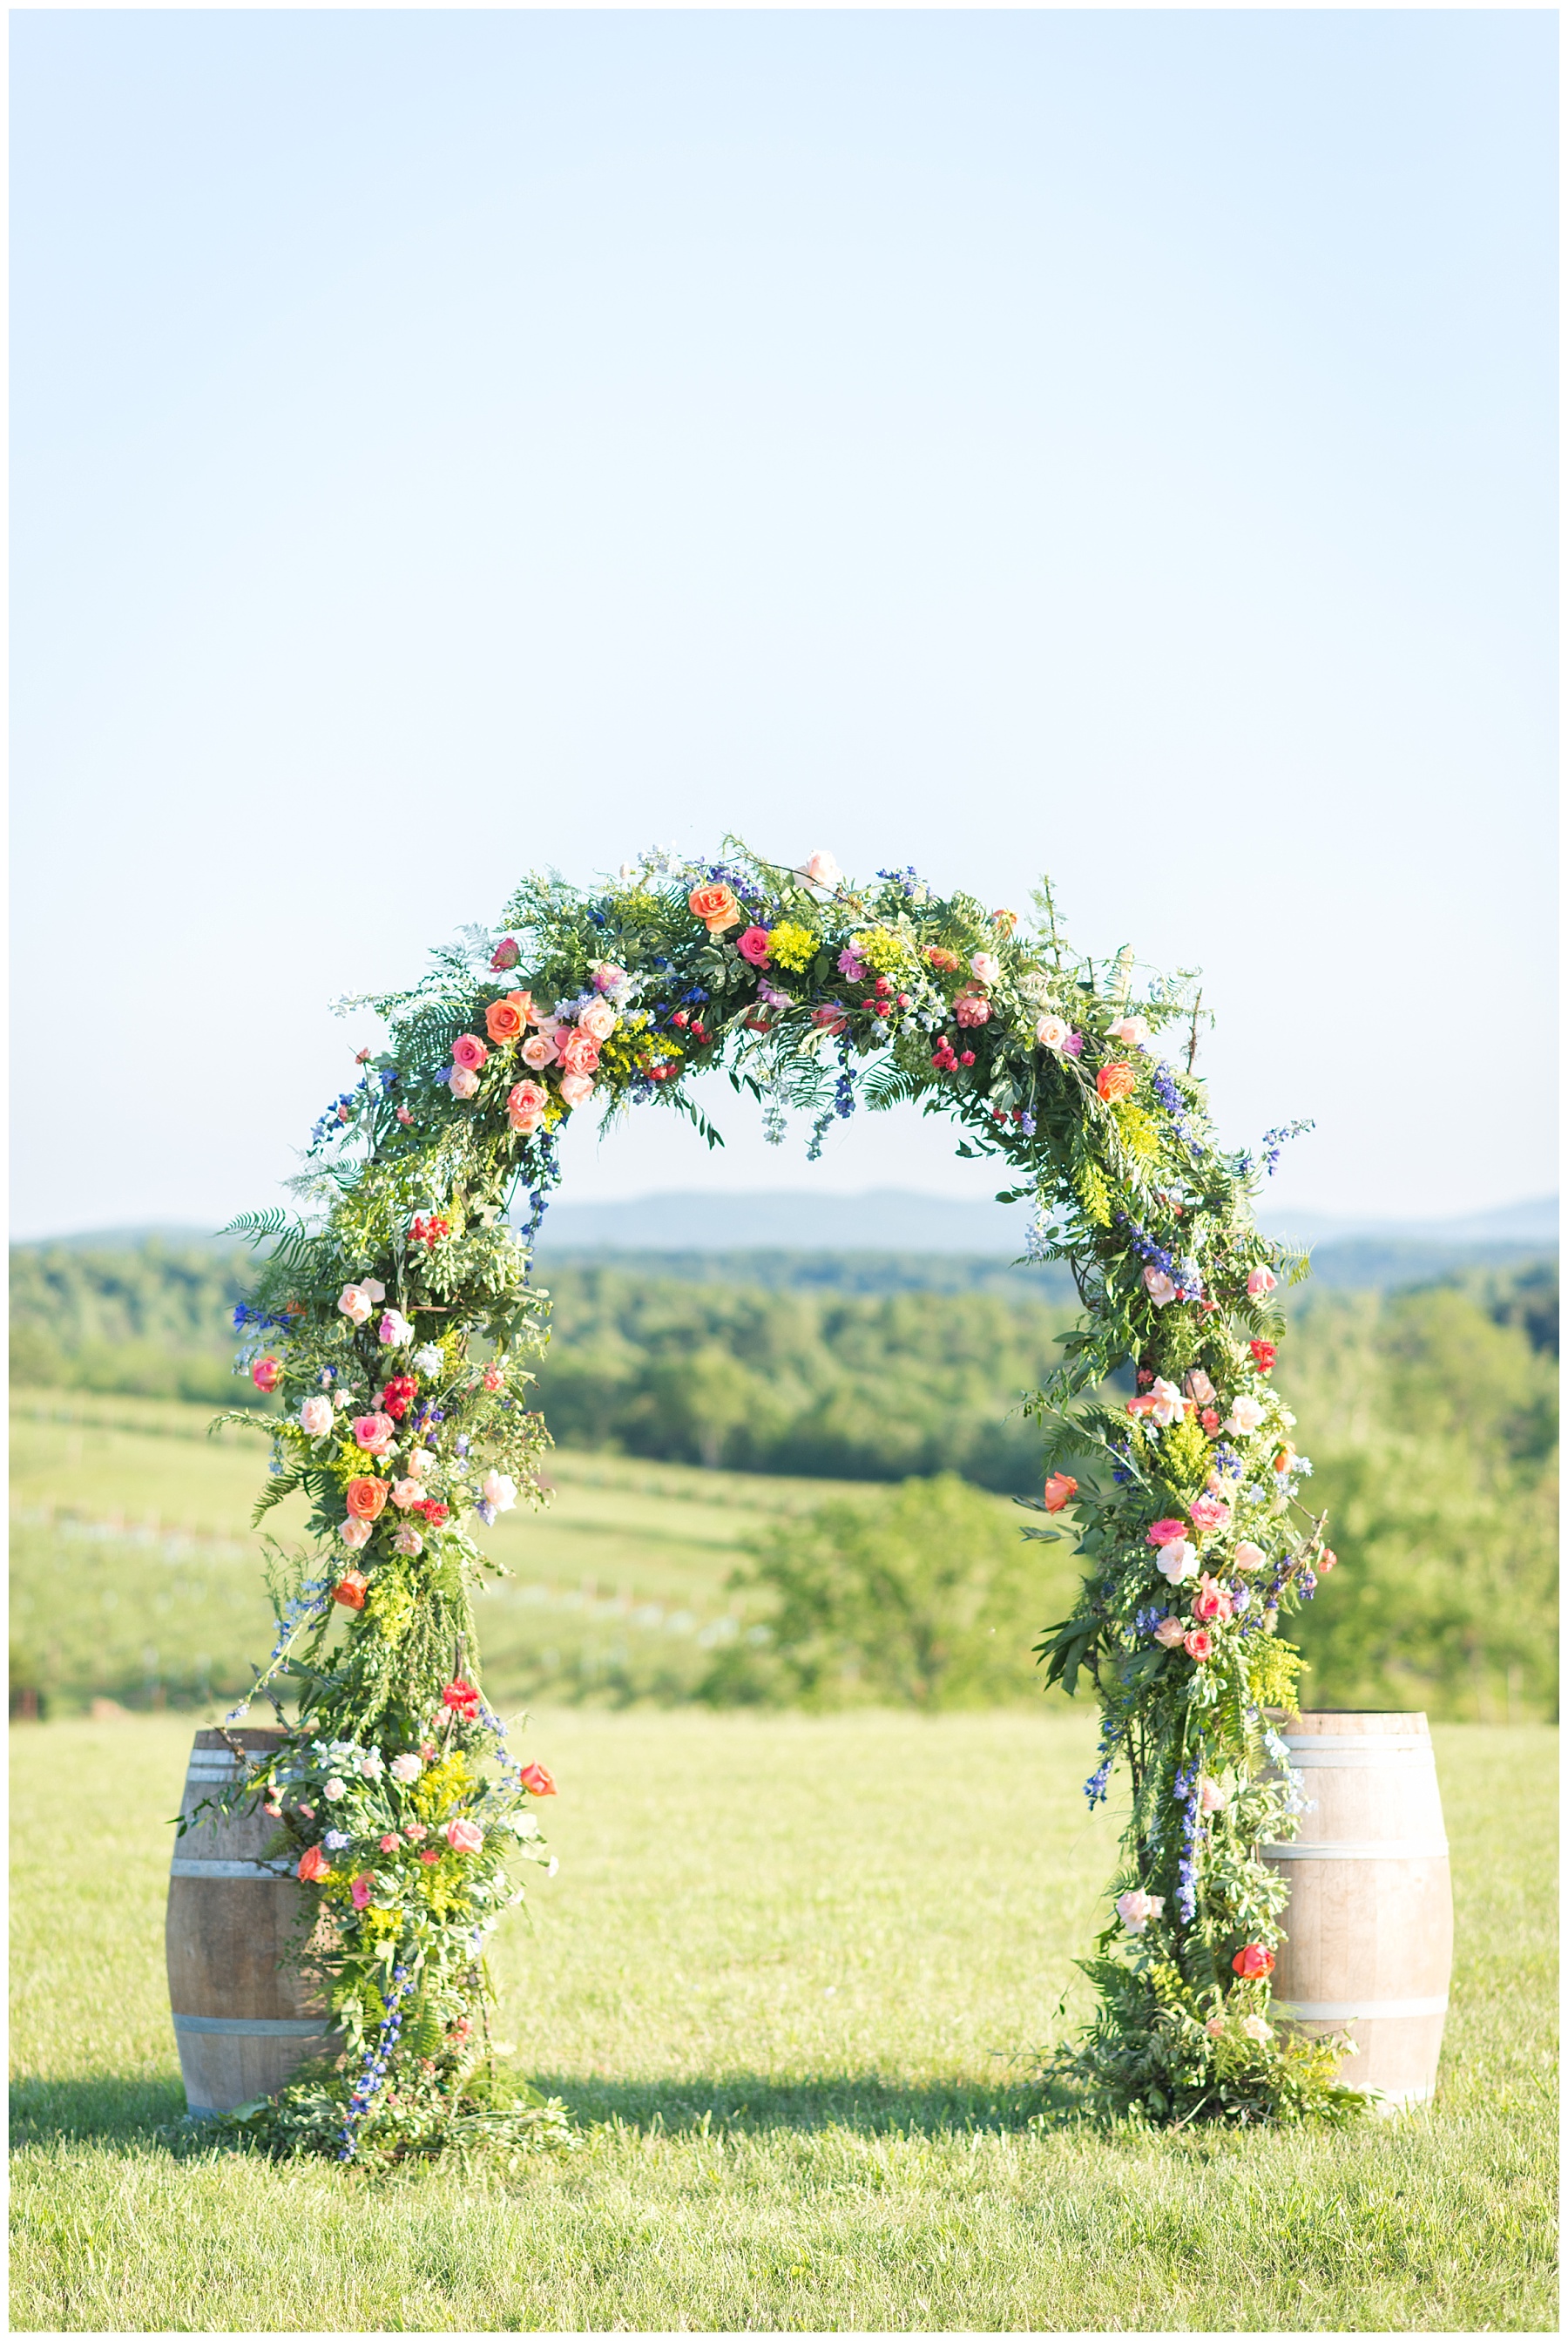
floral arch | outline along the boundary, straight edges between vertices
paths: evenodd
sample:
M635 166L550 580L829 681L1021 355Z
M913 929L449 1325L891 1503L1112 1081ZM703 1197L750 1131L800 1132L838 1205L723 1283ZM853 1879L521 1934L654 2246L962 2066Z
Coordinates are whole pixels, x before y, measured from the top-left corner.
M712 864L648 855L594 892L531 877L509 902L500 934L469 932L412 991L370 1000L391 1040L315 1127L294 1218L280 1211L238 1223L269 1249L243 1325L242 1365L284 1405L260 1514L293 1490L309 1499L314 1559L278 1565L279 1640L252 1697L286 1684L297 1710L264 1774L280 1841L313 1892L310 1955L324 1971L359 2077L314 2098L315 2139L346 2158L414 2132L438 2139L472 2098L488 1993L483 1940L521 1891L511 1861L546 1858L535 1808L553 1785L539 1762L519 1764L481 1689L470 1589L490 1565L475 1536L503 1507L536 1500L545 1424L528 1406L526 1360L544 1346L546 1300L530 1283L531 1245L558 1175L557 1136L570 1114L648 1106L682 1112L718 1141L685 1083L715 1066L761 1103L772 1139L792 1109L813 1115L813 1153L835 1118L912 1100L961 1125L960 1152L1006 1165L1002 1200L1034 1202L1028 1254L1068 1263L1084 1306L1060 1369L1027 1406L1041 1425L1043 1488L1025 1537L1074 1536L1087 1569L1077 1609L1037 1646L1047 1683L1093 1681L1103 1720L1091 1808L1124 1761L1132 1794L1112 1915L1087 1967L1100 1997L1092 2026L1057 2062L1098 2107L1151 2119L1263 2118L1345 2109L1333 2046L1270 2021L1269 1977L1285 1888L1256 1849L1294 1832L1294 1788L1268 1710L1291 1705L1299 1659L1275 1628L1335 1559L1299 1499L1291 1418L1273 1388L1279 1278L1305 1272L1258 1231L1251 1205L1283 1131L1262 1163L1216 1146L1194 1060L1200 1013L1189 978L1135 990L1131 952L1097 964L1068 950L1045 885L1030 921L893 871L855 886L821 853L799 869L767 864L732 841ZM1130 1364L1136 1392L1118 1401L1104 1385Z

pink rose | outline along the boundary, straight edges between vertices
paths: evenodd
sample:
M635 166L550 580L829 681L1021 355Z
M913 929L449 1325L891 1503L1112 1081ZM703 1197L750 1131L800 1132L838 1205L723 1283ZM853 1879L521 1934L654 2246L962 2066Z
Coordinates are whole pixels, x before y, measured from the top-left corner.
M1265 1565L1266 1557L1264 1551L1256 1543L1250 1540L1244 1540L1237 1543L1234 1549L1233 1559L1236 1569L1246 1573L1255 1572Z
M483 1833L474 1823L462 1818L454 1818L447 1824L443 1832L450 1846L455 1850L464 1852L477 1852L482 1848Z
M540 1071L556 1061L557 1051L553 1040L544 1033L532 1034L523 1044L521 1052L523 1062L535 1071Z
M599 1043L590 1033L579 1027L569 1030L564 1040L557 1043L559 1061L570 1074L591 1074L599 1062Z
M990 1020L991 1010L989 1001L977 993L966 993L959 996L954 1003L954 1015L961 1029L975 1029Z
M452 1041L451 1052L455 1065L471 1071L480 1071L487 1061L489 1052L484 1043L474 1035L464 1033Z
M340 1538L350 1549L360 1549L368 1542L372 1533L372 1523L362 1518L351 1516L339 1524Z
M1190 1508L1193 1525L1201 1531L1208 1532L1227 1525L1230 1519L1230 1506L1213 1496L1205 1495L1194 1499Z
M1156 1307L1163 1308L1177 1298L1177 1289L1169 1275L1150 1265L1143 1270L1143 1280L1151 1300Z
M324 1436L332 1430L334 1420L334 1410L331 1400L323 1395L303 1400L301 1408L301 1425L306 1434L313 1439Z
M362 1910L370 1904L373 1889L373 1874L366 1872L355 1877L351 1885L351 1895L353 1906L356 1909Z
M381 1411L353 1419L352 1429L356 1444L364 1451L379 1456L387 1453L395 1434L395 1426L391 1417Z
M508 971L518 965L521 956L520 946L514 938L509 936L502 939L497 945L490 963L491 971Z
M391 1491L392 1503L402 1509L424 1499L424 1491L419 1480L412 1477L407 1477L395 1482Z
M619 991L630 981L626 971L614 963L603 962L595 967L592 978L595 989L600 992Z
M1150 1919L1163 1915L1164 1898L1150 1895L1141 1889L1132 1889L1118 1898L1115 1908L1130 1933L1140 1935Z
M1070 1029L1064 1019L1054 1013L1047 1013L1040 1017L1036 1029L1036 1036L1038 1045L1057 1051L1064 1051L1070 1036Z
M746 930L738 940L737 948L742 957L752 966L759 969L767 964L769 954L770 938L769 931L759 925L753 925Z
M1201 1406L1210 1406L1216 1398L1215 1388L1209 1377L1202 1369L1195 1368L1186 1377L1185 1387L1187 1394Z
M1210 1576L1205 1572L1199 1579L1199 1589L1193 1598L1191 1607L1193 1616L1204 1623L1228 1620L1233 1614L1230 1595Z
M836 1003L826 1003L814 1010L812 1021L816 1029L836 1035L846 1030L849 1020L843 1009Z
M587 1033L597 1042L600 1043L609 1038L615 1030L619 1020L613 1008L604 1000L598 998L581 1011L579 1019L579 1029Z
M448 1080L447 1086L452 1095L461 1100L469 1100L476 1093L479 1084L477 1073L460 1065L454 1067Z
M401 1311L392 1308L383 1313L378 1330L378 1339L382 1345L395 1347L411 1345L414 1338L414 1327Z
M1184 1640L1186 1629L1183 1620L1174 1616L1166 1616L1154 1629L1153 1639L1165 1649L1173 1649Z
M509 1093L507 1102L509 1124L513 1131L525 1135L530 1134L539 1127L544 1117L548 1101L548 1091L539 1083L531 1080L525 1080L516 1084Z
M981 951L972 955L969 964L973 975L982 985L993 986L999 981L1001 971L999 960L991 953Z
M257 1388L264 1393L270 1393L275 1387L280 1377L280 1363L276 1358L269 1356L258 1361L252 1369L252 1379Z
M1246 1290L1250 1297L1258 1298L1265 1296L1275 1287L1277 1280L1274 1273L1265 1266L1253 1269L1247 1279Z
M367 1322L372 1312L372 1301L368 1290L362 1286L351 1283L345 1286L337 1305L339 1311L348 1317L354 1325L361 1326Z
M1212 1639L1206 1630L1201 1628L1195 1628L1186 1634L1184 1645L1187 1655L1196 1662L1205 1662L1211 1657L1213 1649Z
M1126 1045L1141 1047L1147 1041L1149 1029L1146 1021L1140 1016L1126 1016L1109 1027L1109 1037Z
M1164 1546L1181 1540L1186 1535L1186 1523L1179 1519L1168 1516L1153 1523L1146 1532L1146 1541L1153 1546Z

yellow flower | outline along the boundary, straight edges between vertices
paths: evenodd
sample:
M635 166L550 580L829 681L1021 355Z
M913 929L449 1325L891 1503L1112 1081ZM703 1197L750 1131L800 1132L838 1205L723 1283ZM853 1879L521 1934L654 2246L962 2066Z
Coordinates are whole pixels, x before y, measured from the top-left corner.
M797 922L782 921L771 930L769 939L769 956L776 964L789 971L799 972L809 965L819 947L819 938L813 931Z
M852 938L852 948L857 957L875 973L891 973L908 963L911 956L910 947L903 937L884 926L864 931Z

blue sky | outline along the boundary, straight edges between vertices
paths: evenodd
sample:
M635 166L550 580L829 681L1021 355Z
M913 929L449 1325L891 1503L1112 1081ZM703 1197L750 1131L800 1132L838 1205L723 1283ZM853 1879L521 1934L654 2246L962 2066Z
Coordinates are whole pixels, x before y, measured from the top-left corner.
M730 830L784 859L827 845L850 871L897 863L1015 906L1047 869L1082 945L1204 970L1221 1025L1205 1057L1226 1134L1315 1117L1277 1181L1281 1207L1399 1216L1470 1211L1554 1186L1555 36L1548 14L22 14L12 18L16 1230L158 1220L208 1223L270 1200L362 1034L326 1012L334 996L412 977L428 944L496 912L521 869L549 864L582 882L654 839L703 851ZM571 1192L582 1200L716 1181L988 1191L930 1125L858 1117L821 1165L766 1151L738 1108L720 1161L661 1114L570 1141Z

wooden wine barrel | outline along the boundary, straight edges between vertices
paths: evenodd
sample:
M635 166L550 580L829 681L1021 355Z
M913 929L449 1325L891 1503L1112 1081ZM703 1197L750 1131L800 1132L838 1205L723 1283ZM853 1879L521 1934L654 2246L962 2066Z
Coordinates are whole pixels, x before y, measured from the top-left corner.
M1341 2080L1372 2094L1387 2111L1424 2103L1434 2096L1447 2007L1453 1949L1453 1914L1448 1848L1426 1716L1389 1712L1312 1712L1284 1718L1279 1727L1311 1808L1302 1813L1296 1840L1260 1848L1289 1882L1290 1895L1273 1984L1278 2011L1311 2033L1346 2032L1360 2052L1341 2061Z
M321 2000L293 1967L280 1964L298 1925L303 1891L289 1865L265 1862L261 1857L276 1827L254 1799L226 1817L211 1813L174 1841L166 1924L166 1957L173 2016L190 2115L207 2117L277 2091L302 2059L340 2048ZM196 1732L180 1810L184 1814L248 1769L216 1729ZM230 1728L227 1738L258 1753L275 1746L282 1734L275 1728Z

